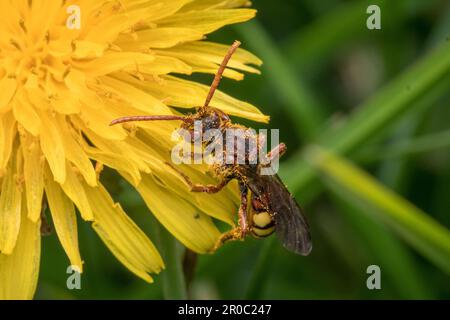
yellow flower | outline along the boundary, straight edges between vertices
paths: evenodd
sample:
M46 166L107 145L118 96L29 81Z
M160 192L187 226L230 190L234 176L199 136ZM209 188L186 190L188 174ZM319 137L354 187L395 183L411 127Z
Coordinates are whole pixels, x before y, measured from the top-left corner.
M153 281L149 273L159 273L165 266L153 243L113 200L101 183L100 174L103 165L114 169L136 188L152 212L166 228L186 246L199 253L209 252L220 234L213 221L217 219L232 225L237 202L236 186L232 185L217 195L192 194L179 175L163 164L170 159L171 133L180 124L175 122L138 123L121 126L109 126L110 121L121 116L175 114L176 108L193 108L202 104L209 87L179 78L174 74L214 73L229 46L204 41L205 35L229 24L246 21L256 15L254 10L240 7L248 5L248 0L132 0L112 1L84 0L74 1L40 0L1 0L0 7L0 299L31 298L35 290L39 271L41 210L44 196L48 204L56 233L72 265L82 268L83 264L78 247L76 209L84 220L91 222L94 229L109 249L129 270L148 282ZM258 121L268 121L255 107L218 92L211 104L230 114ZM259 65L260 61L245 50L238 50L225 73L226 77L241 80L243 75L236 70L258 72L248 64ZM214 182L204 166L185 166L181 169L198 182Z

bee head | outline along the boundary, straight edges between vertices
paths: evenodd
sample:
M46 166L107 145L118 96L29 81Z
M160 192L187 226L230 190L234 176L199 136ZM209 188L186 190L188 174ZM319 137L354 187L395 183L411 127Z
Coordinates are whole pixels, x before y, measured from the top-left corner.
M208 130L215 129L220 129L224 123L230 121L229 117L223 112L214 108L208 107L206 108L202 108L195 114L191 116L189 120L182 123L181 128L193 132L196 128L196 124L198 127L201 123L202 133Z

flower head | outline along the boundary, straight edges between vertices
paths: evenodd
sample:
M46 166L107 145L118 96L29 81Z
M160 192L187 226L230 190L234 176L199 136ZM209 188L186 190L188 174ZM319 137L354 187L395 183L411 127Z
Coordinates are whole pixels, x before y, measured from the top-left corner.
M158 273L165 265L152 242L113 200L101 182L101 167L107 166L115 170L136 188L152 212L167 229L190 249L200 253L209 251L219 236L214 218L232 224L237 201L235 185L216 195L191 194L180 176L163 165L170 159L171 133L179 124L174 122L140 123L117 126L108 126L112 119L129 115L166 115L178 113L175 108L192 108L202 105L208 86L178 78L177 74L189 75L194 72L214 73L228 46L204 41L205 35L229 24L246 21L254 16L255 10L240 7L248 4L246 0L132 0L110 1L87 0L71 1L39 0L5 0L0 3L0 298L31 298L35 290L39 271L40 249L40 230L43 198L48 204L56 233L72 265L83 268L77 237L76 208L84 220L92 223L93 228L113 254L132 272L147 281L152 282L151 273ZM255 107L219 92L210 104L230 114L260 121L268 120ZM260 61L250 53L239 49L223 75L238 80L243 76L237 70L258 72L248 64L260 65ZM183 166L184 171L199 182L213 182L205 166Z

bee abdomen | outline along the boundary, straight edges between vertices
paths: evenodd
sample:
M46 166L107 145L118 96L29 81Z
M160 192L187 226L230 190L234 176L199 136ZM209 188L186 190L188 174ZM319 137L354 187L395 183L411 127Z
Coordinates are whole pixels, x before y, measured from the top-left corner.
M255 212L253 215L253 221L251 233L257 238L261 238L266 237L270 235L274 232L275 223L272 217L268 212L264 211L265 212Z

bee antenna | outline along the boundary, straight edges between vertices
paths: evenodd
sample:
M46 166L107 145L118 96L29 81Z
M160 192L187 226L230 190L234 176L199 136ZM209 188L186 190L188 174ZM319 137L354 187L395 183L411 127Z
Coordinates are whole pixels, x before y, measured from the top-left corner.
M153 116L130 116L118 118L113 120L110 124L110 126L122 123L138 121L145 121L166 120L180 120L184 122L192 122L192 119L189 117L173 115L157 115Z
M212 83L204 104L202 108L204 108L208 107L211 100L216 90L220 83L222 76L229 61L231 57L240 45L242 43L236 40L231 46L228 51L223 60L216 74Z

